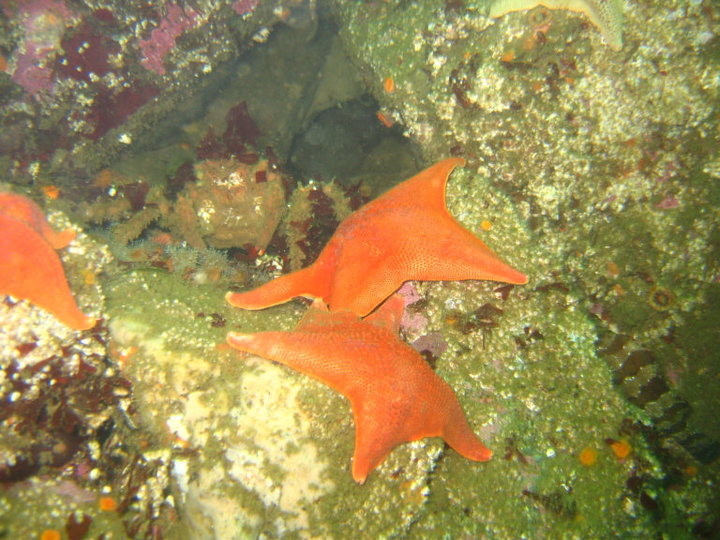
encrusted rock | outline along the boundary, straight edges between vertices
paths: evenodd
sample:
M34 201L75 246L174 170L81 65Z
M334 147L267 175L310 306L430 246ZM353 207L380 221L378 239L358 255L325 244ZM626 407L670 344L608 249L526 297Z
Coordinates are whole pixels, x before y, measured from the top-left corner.
M195 165L196 183L186 186L178 197L178 206L186 206L193 212L181 212L179 218L189 222L190 228L198 231L204 242L216 248L253 247L264 250L271 238L284 212L285 198L281 175L267 166L267 161L263 160L251 165L240 163L235 160L206 160Z

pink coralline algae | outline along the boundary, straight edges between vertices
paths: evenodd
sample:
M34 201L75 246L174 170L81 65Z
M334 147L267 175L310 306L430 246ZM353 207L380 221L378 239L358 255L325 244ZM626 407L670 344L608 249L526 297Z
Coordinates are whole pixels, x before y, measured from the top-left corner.
M418 292L416 288L412 282L405 282L398 290L397 292L403 299L405 307L415 303L422 299Z
M418 333L423 332L429 321L421 313L413 313L405 308L400 325L401 329L407 333ZM414 285L410 282L405 282L397 292L403 299L405 307L417 302L422 299Z
M3 10L9 19L19 21L25 31L24 39L19 43L14 68L11 73L13 81L21 86L29 93L34 95L42 91L51 91L54 87L51 67L47 65L47 60L52 57L59 47L61 38L67 26L73 23L74 13L68 9L63 0L33 0L28 2L7 3L2 1Z
M432 332L419 337L411 343L412 347L422 354L428 352L433 358L437 358L447 349L447 345L442 334L438 332ZM423 332L429 323L428 319L420 313L414 313L407 309L405 309L401 321L400 327L407 334L412 334L417 335ZM415 286L412 282L405 282L397 292L403 299L406 308L422 299Z
M63 54L58 57L55 68L60 75L80 81L92 82L94 76L100 77L111 71L110 62L110 55L120 52L120 45L110 38L110 34L114 26L114 20L106 21L104 10L97 10L91 19L84 21L77 27L66 33L61 42Z
M665 210L675 209L679 207L680 203L678 199L672 194L669 194L656 204L657 208Z
M260 0L239 0L235 2L231 6L236 13L241 16L248 15L253 12L258 5Z
M27 92L34 95L42 91L51 91L54 87L54 82L52 78L52 70L38 62L39 58L33 53L24 53L17 56L15 69L12 74L12 80L23 88Z
M438 358L447 350L448 346L442 334L438 332L432 332L422 336L415 340L411 345L420 353L427 352L431 354L433 358Z
M411 313L407 310L405 310L402 317L400 326L403 331L407 333L419 333L424 331L428 323L428 319L420 313Z
M166 71L163 63L166 55L176 46L176 40L184 31L193 26L197 13L191 10L186 11L176 4L168 4L167 9L167 14L161 21L159 26L152 31L149 40L140 40L139 45L143 55L140 63L148 70L164 75Z

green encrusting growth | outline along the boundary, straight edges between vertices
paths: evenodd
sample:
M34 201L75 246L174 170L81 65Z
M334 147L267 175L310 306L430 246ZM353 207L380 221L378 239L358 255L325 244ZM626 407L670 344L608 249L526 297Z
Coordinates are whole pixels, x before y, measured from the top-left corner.
M720 97L716 66L705 63L714 41L704 41L693 26L706 20L701 7L690 9L687 24L678 25L673 14L677 3L658 2L627 8L626 40L671 54L694 50L659 75L644 52L635 52L632 69L606 48L591 48L582 34L556 17L539 43L533 17L516 17L502 25L486 20L487 2L466 2L462 7L439 2L390 2L371 14L349 2L339 2L342 38L374 82L383 112L401 121L406 132L419 140L434 159L453 153L469 158L467 177L453 178L448 193L450 212L473 231L487 218L493 227L480 237L531 279L527 286L514 288L505 302L492 285L481 286L485 294L461 284L427 285L420 293L437 295L431 330L440 330L450 346L437 363L439 373L452 385L470 416L497 432L497 440L487 440L497 457L475 475L447 454L435 469L427 507L411 530L440 532L447 525L455 534L513 537L542 530L549 535L617 534L646 536L667 528L687 534L695 525L698 506L711 513L705 487L718 478L717 460L705 465L695 461L685 437L702 439L706 453L717 449L717 423L700 422L709 399L693 389L708 356L717 344L702 338L692 347L685 336L696 335L697 318L708 311L712 280L716 280L719 156L716 144L717 118L709 101ZM496 322L469 337L455 334L444 318L448 312L471 313L487 301L503 311ZM657 429L654 423L680 409L690 417L671 434ZM627 438L633 452L619 463L605 440ZM617 385L618 369L628 371L637 350L647 364ZM586 445L598 451L597 464L585 468L576 457ZM382 92L382 81L391 76L396 91ZM498 28L507 28L514 41L508 43ZM668 478L676 479L672 492L664 489ZM486 203L500 194L502 204ZM468 361L463 350L477 355Z
M345 537L362 529L370 537L394 535L520 537L652 536L665 529L688 535L698 515L713 511L708 487L718 480L717 463L696 463L676 437L658 436L654 416L683 398L691 404L687 429L716 438L716 424L707 416L701 367L710 367L708 352L717 348L705 323L717 315L713 308L718 212L717 179L720 175L718 146L702 143L718 126L709 103L720 95L717 81L702 63L704 51L685 27L671 34L671 7L661 3L632 6L628 13L627 38L642 44L632 67L610 60L611 50L587 47L587 40L550 36L546 45L521 54L515 63L500 61L504 45L497 26L486 18L487 4L467 2L463 9L441 2L335 3L346 50L363 66L384 111L425 148L428 163L456 152L470 161L448 184L449 212L531 280L508 291L489 283L437 283L416 285L424 301L418 312L428 319L424 334L438 333L448 349L434 360L436 371L454 389L472 427L495 453L490 463L471 463L431 439L397 448L364 486L355 486L349 473L354 430L348 402L321 384L272 364L217 349L227 330L251 331L292 328L305 309L301 302L253 313L230 309L223 302L224 287L211 285L198 289L172 274L144 280L133 274L107 294L117 340L141 344L137 365L129 367L139 386L138 398L155 433L179 432L199 454L188 460L188 497L202 494L208 504L190 506L195 518L218 527L224 522L210 512L217 507L233 512L235 526L249 534ZM498 314L491 325L463 333L448 314L475 312L490 303ZM659 75L654 50L684 51L684 61ZM630 355L639 350L649 362L620 385L615 381ZM661 376L669 390L641 407L643 384ZM669 292L669 306L660 310L648 301L654 286ZM618 460L608 442L625 438L633 451ZM597 461L586 467L577 456L587 446L597 452ZM196 313L220 313L227 322L222 329ZM703 20L700 8L688 7L688 27ZM381 89L384 78L392 76L396 89L390 94ZM507 24L529 34L532 29L519 19ZM156 385L166 389L161 399L153 399Z
M622 11L622 0L495 0L490 8L489 15L494 18L501 17L510 12L528 10L540 5L550 9L567 10L581 13L587 16L592 23L597 27L611 48L617 51L621 49L623 44L622 35L623 16Z

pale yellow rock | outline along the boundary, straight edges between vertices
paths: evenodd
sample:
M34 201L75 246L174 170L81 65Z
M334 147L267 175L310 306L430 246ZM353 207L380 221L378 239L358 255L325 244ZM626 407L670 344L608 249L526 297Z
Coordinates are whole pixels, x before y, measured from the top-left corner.
M500 17L510 12L528 10L540 5L550 9L562 9L585 14L589 19L599 30L610 47L616 51L622 49L622 27L623 23L622 6L622 0L497 0L490 7L489 15L494 18Z

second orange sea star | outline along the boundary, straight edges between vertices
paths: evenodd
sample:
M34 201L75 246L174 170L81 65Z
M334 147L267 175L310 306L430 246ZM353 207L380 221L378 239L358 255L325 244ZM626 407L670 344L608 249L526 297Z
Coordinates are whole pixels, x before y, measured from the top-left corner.
M448 177L454 168L466 162L461 158L448 158L408 179L352 214L342 222L316 261L307 268L282 276L248 292L227 294L226 298L234 306L246 309L260 309L283 303L297 296L321 298L333 311L347 309L361 316L367 315L408 280L489 280L515 284L525 284L528 277L503 262L477 237L454 220L446 209L445 188Z
M477 461L489 461L492 453L471 430L452 388L433 371L416 350L402 341L395 331L403 311L404 301L397 295L393 295L375 313L363 320L349 311L328 312L320 301L316 301L293 332L274 331L245 334L230 332L226 340L234 348L279 362L319 380L345 395L351 402L356 430L352 475L357 482L364 483L368 474L398 445L423 438L439 436L464 457Z
M96 322L94 318L87 316L80 311L70 291L60 259L54 250L65 246L75 237L75 233L71 228L56 234L50 227L38 206L30 199L13 193L3 192L0 196L0 257L3 261L0 265L0 295L11 295L16 298L26 300L39 307L48 311L64 324L74 329L81 330L92 328Z

